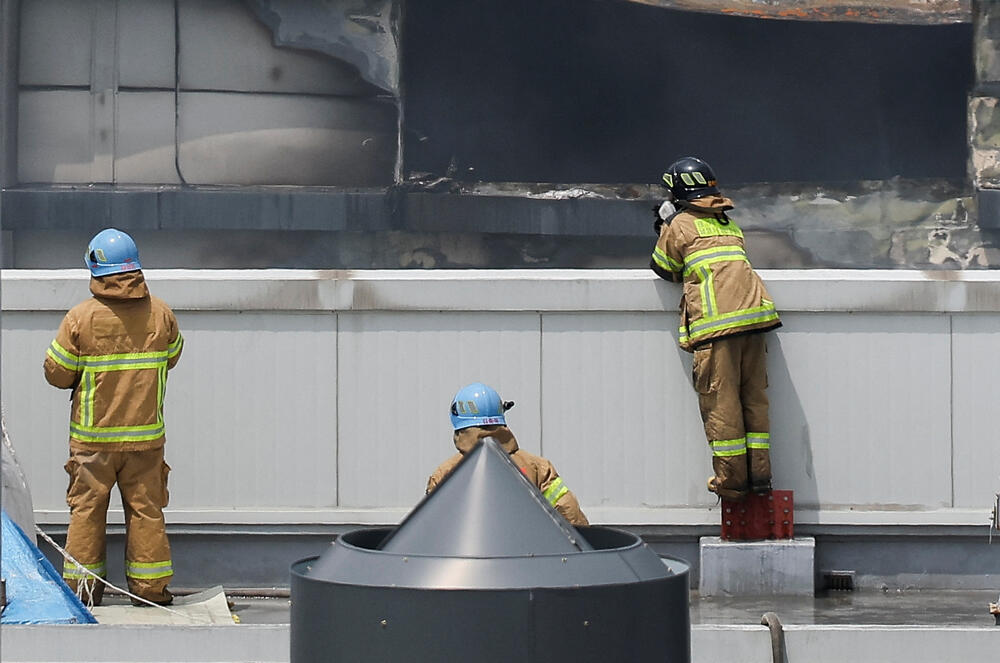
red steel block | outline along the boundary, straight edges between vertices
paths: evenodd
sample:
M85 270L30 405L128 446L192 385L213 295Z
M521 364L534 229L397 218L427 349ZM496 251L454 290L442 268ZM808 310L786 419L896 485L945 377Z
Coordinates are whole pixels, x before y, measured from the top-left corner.
M763 494L750 494L744 501L739 502L723 499L721 517L721 536L722 540L743 541L774 539L792 539L794 530L794 507L793 490L773 490Z

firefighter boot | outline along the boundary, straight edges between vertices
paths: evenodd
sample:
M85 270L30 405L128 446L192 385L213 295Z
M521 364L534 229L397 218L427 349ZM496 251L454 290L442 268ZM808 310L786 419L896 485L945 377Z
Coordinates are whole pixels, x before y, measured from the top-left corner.
M749 468L749 476L752 491L757 494L765 494L771 490L771 465L769 455L769 449L765 448L749 448L747 457Z
M742 501L748 495L747 468L746 455L741 454L736 456L714 456L712 460L715 475L708 480L708 489L722 498L735 501Z
M136 607L149 607L150 603L160 606L170 606L173 602L173 596L169 590L163 589L160 596L157 600L149 600L148 598L149 603L132 598L130 600L132 605Z

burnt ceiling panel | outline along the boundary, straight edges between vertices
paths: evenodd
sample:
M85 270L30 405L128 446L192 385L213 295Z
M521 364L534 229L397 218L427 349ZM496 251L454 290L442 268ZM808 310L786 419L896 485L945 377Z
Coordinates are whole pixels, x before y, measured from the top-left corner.
M252 11L271 30L275 45L317 52L340 59L356 68L364 80L386 92L396 96L399 92L398 33L399 0L351 0L340 2L317 0L245 0Z

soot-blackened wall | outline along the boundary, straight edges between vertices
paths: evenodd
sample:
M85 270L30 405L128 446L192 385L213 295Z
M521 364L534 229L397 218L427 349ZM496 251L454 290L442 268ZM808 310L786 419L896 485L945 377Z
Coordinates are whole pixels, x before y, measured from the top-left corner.
M673 158L691 153L705 157L727 183L778 181L852 181L901 177L965 178L967 165L967 96L973 82L972 25L916 26L764 20L677 11L606 0L425 0L405 3L402 58L406 133L405 170L444 173L454 160L456 178L489 181L588 182L651 182Z

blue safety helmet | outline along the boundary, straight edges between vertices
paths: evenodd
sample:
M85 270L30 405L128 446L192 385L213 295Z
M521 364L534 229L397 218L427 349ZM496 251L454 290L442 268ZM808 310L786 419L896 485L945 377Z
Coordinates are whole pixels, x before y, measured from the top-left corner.
M117 229L109 228L102 231L93 237L88 246L85 261L93 277L99 277L115 273L127 272L141 269L137 246L129 235Z
M511 401L504 402L494 389L482 383L472 383L460 389L453 399L450 410L452 424L455 431L475 426L506 425L504 412L515 404Z

